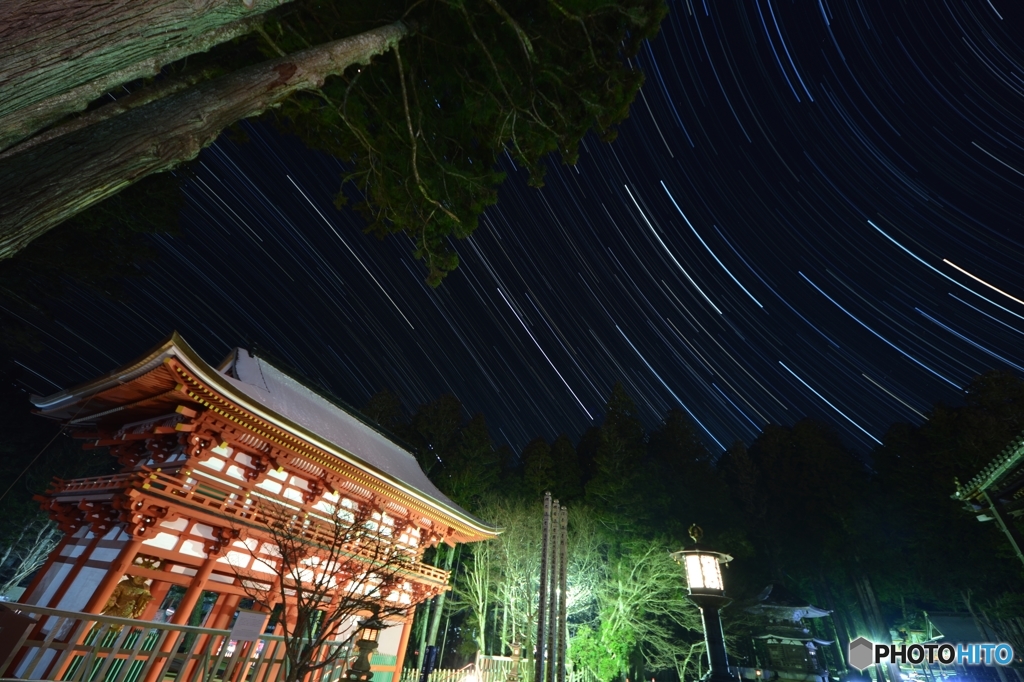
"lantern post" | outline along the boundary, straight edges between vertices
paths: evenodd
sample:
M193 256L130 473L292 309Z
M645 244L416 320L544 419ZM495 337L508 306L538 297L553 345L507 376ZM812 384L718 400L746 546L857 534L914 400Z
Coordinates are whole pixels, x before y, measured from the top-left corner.
M359 623L359 630L355 644L358 651L358 656L355 662L351 664L344 677L347 682L369 682L373 677L370 660L372 654L378 647L378 639L380 631L386 624L378 618L379 611L374 609L369 618Z
M704 532L695 523L688 531L695 543L693 547L672 553L672 557L684 566L689 599L699 607L701 613L709 662L709 673L703 678L704 682L730 682L734 679L730 674L720 614L720 609L732 601L725 596L721 565L733 560L730 555L710 549L700 543Z

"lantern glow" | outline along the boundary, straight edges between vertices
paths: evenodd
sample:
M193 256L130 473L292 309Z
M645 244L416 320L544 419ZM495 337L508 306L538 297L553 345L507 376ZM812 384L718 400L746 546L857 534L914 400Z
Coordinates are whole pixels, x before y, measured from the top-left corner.
M704 589L719 590L723 589L722 577L717 556L709 554L686 554L684 563L686 571L687 582L689 589Z

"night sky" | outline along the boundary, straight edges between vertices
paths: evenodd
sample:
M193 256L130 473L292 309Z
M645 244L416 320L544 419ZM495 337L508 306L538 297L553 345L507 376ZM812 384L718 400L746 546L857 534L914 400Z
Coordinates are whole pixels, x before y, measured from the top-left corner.
M749 443L766 423L791 424L805 416L827 420L857 451L868 452L895 420L920 423L934 401L956 402L972 376L996 367L1024 374L1024 9L1020 0L673 0L661 33L633 62L648 77L616 142L608 145L587 137L575 168L552 161L545 190L535 190L506 158L509 179L473 237L455 245L463 264L436 291L428 288L406 237L379 240L363 234L359 216L332 208L343 166L260 124L248 124L250 143L221 140L200 155L178 238L158 238L161 254L128 305L77 292L46 331L44 353L19 355L35 392L47 394L106 372L149 349L176 328L209 362L219 362L232 346L256 343L344 401L358 406L383 386L399 393L408 409L448 391L456 394L470 412L484 412L496 441L518 449L536 435L579 434L598 421L612 383L622 380L651 428L671 406L689 412L714 454L739 438Z

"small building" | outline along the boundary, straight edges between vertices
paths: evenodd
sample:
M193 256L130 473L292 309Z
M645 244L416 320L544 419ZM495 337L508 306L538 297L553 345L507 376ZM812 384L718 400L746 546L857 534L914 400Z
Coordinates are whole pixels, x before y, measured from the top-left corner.
M747 607L744 611L762 617L762 622L753 636L754 667L745 667L740 669L741 676L748 679L776 680L793 680L801 682L828 682L830 675L824 649L833 644L832 640L821 639L813 634L803 619L815 619L830 615L829 611L823 610L801 599L779 584L770 584L760 594L753 605Z
M897 623L890 633L894 645L995 641L998 637L980 627L980 623L972 615L959 612L931 612L922 611L913 613L905 620ZM973 666L968 669L962 666L923 662L915 665L905 661L898 665L902 678L911 682L935 682L952 678L969 679L975 682L995 681L1006 682L1013 679L1012 674L1004 679L993 666Z
M217 366L208 365L176 333L141 358L73 389L33 400L40 414L68 424L89 448L106 447L121 468L109 476L55 482L41 501L66 535L20 600L24 604L95 614L109 612L114 594L147 594L147 599L124 604L117 614L152 621L171 587L184 592L170 623L185 624L197 603L206 603L205 627L227 629L241 600L251 594L242 581L273 581L272 558L255 558L253 547L273 540L252 518L253 504L275 505L315 521L322 504L373 508L375 523L386 525L389 541L403 546L412 560L398 587L387 598L399 605L414 603L448 588L448 572L421 562L424 550L441 542L452 544L492 539L498 530L461 509L428 480L413 455L373 426L248 350L235 349ZM389 682L407 647L412 618L411 609L383 632L374 659L375 682Z

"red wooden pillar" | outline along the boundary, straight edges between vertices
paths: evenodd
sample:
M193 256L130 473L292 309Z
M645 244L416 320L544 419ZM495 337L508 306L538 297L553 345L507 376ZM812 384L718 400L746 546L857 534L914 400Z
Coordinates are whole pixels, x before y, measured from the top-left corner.
M214 629L222 629L226 626L217 624L223 621L229 622L240 599L237 595L219 593L217 598L206 620L199 626ZM212 647L218 643L213 635L201 634L198 638L193 651L199 653L207 647ZM199 659L194 659L184 666L177 679L185 681L190 679ZM228 641L227 636L220 638L219 647L227 646ZM219 648L210 652L215 654Z
M188 586L170 622L177 625L186 625L188 620L204 589L217 560L216 555L208 555Z
M210 621L209 627L213 629L223 630L228 628L241 600L241 596L232 594L226 594L222 596L214 614Z
M161 605L162 605L174 583L156 578L154 578L150 585L150 593L152 598L141 616L139 620L150 622L154 620ZM173 564L166 560L162 560L160 569L161 573L170 573Z
M190 615L200 598L215 564L217 559L216 555L209 554L192 579L171 619L169 624L180 625L186 625ZM144 682L156 682L164 663L164 659L173 655L173 648L179 639L172 633L165 639L160 651L164 656L156 656L150 669L147 673ZM186 680L188 671L192 665L183 665L183 670L177 679Z
M29 586L23 594L21 603L25 603L24 599L30 597L39 586L42 580L74 537L74 533L66 533L58 545L50 554L46 562L37 573ZM13 676L15 671L22 661L26 652L22 649L7 668L7 673L0 668L0 675L7 674ZM49 620L46 618L40 618L34 627L30 637L37 638L41 632L44 625ZM95 538L83 551L82 555L75 561L76 565L80 562L84 563L85 558L89 553L96 540ZM65 585L71 581L67 581L58 587L57 592L62 594L66 589ZM75 566L72 567L69 577L75 573ZM49 605L45 603L39 605L44 607ZM49 601L53 600L52 596Z
M142 538L132 536L109 567L107 572L82 612L88 614L100 614L118 584L124 577L125 573L134 561L142 542ZM70 655L59 668L48 672L49 679L60 680L73 659ZM83 629L79 634L75 643L68 642L73 646L79 646L88 635L89 630ZM98 532L97 538L105 537L106 533ZM69 585L71 581L66 579L63 585Z
M104 533L97 533L83 549L82 553L76 558L68 574L63 578L61 583L53 594L47 601L47 603L39 603L38 606L48 606L52 608L58 608L59 603L69 588L77 578L85 564L89 559L100 542L104 538Z
M95 592L83 610L86 613L99 614L102 610L113 593L117 585L124 577L125 573L134 561L143 540L137 537L131 537L127 544L123 547L118 556L110 566L107 573L97 587ZM66 581L67 585L71 581Z
M74 537L74 533L66 533L56 548L50 554L46 562L39 570L28 587L22 595L22 599L30 597L37 588L42 580L52 567L63 551L69 544ZM41 606L47 606L47 604L38 604ZM83 554L88 552L87 548ZM75 571L73 566L72 571Z
M150 586L150 591L152 598L139 620L150 622L154 620L160 607L163 603L167 596L173 583L154 579Z
M274 576L268 594L272 595L268 600L267 608L272 617L276 604L276 600L281 594L281 576ZM283 642L266 642L265 647L274 647L267 652L271 654L268 660L282 660L286 658ZM269 666L267 675L264 679L271 680L281 679L282 667L281 663L274 663ZM284 620L286 616L287 602L282 602L281 616L275 626L274 634L280 636L284 635ZM244 681L244 676L240 679Z
M407 613L406 617L403 622L403 630L399 646L396 655L396 665L393 677L391 682L399 682L403 668L405 654L407 650L411 632L413 628L413 619L414 609L410 609Z

